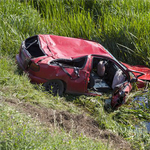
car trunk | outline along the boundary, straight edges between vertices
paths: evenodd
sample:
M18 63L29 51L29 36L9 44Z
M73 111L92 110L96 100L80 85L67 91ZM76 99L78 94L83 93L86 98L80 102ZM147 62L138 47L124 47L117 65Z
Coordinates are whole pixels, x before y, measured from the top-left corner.
M34 59L38 57L46 56L46 55L42 49L40 48L40 44L38 38L38 36L35 36L31 37L25 40L25 42L24 40L20 49L20 56L22 63L22 64L25 70L30 64L31 62L31 59Z

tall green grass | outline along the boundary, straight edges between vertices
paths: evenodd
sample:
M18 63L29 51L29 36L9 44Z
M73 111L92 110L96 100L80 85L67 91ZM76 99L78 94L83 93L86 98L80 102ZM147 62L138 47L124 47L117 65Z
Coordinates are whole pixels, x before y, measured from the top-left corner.
M28 1L32 6L36 7L39 12L46 21L50 23L50 27L53 31L52 33L66 36L79 37L86 38L91 40L95 40L101 43L118 58L122 60L133 64L138 63L142 64L149 65L149 30L150 30L149 23L150 17L149 13L150 3L148 0L143 1L139 0L127 0L123 1L115 0L108 1L108 0L103 1L97 0L83 0L79 1L75 0L75 1L71 0L67 1L63 0L63 1L56 0L50 1L52 0L40 0L38 1Z
M149 22L150 18L150 2L146 0L147 1L135 0L131 0L119 1L115 0L111 6L111 7L105 9L104 14L104 34L105 34L107 38L106 43L111 51L112 48L112 52L117 56L120 57L125 56L125 60L130 62L142 63L148 65L149 65L149 59L150 51L149 46L150 40L149 36L150 30ZM118 50L120 50L120 53L118 53ZM139 58L140 58L141 61L139 61ZM126 56L127 54L128 58ZM131 60L133 59L134 61Z
M40 14L38 14L36 10L32 9L30 5L25 5L17 0L18 1L8 0L3 0L1 1L0 2L0 31L1 35L0 40L0 55L8 55L14 58L16 54L17 54L22 41L26 38L33 35L41 33L45 33L47 32L46 27L41 19Z
M42 33L49 34L54 34L66 36L77 37L94 40L102 44L118 58L123 61L135 64L136 63L142 64L149 65L149 42L150 44L149 34L150 26L149 28L150 12L149 14L150 2L147 0L143 1L139 0L127 0L123 1L115 0L108 1L108 0L103 1L97 0L80 0L82 1L72 0L67 1L65 0L37 0L39 1L31 0L19 0L12 4L13 1L8 0L4 1L2 0L0 3L1 4L0 11L1 18L0 23L1 26L0 31L2 33L1 40L1 48L3 53L7 53L6 52L5 48L10 55L12 50L17 54L18 47L22 40L29 36ZM34 7L38 10L33 10Z

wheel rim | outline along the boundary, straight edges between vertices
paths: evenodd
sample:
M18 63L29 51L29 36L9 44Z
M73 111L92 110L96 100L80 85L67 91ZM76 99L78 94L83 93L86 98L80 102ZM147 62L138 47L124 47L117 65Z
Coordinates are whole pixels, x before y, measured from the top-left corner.
M44 85L46 90L47 91L48 91L55 96L58 94L60 97L62 95L64 90L64 86L62 82L63 81L57 80L53 80L55 81L50 81L45 84L47 85Z

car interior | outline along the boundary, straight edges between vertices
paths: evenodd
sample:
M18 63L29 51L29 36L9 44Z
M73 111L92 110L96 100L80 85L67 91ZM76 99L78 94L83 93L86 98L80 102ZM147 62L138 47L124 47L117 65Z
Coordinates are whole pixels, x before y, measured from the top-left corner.
M88 89L99 92L108 92L113 90L112 86L114 77L116 73L119 69L117 65L113 62L110 60L104 58L94 57L93 60L92 65L92 69L90 75L90 80L88 85ZM122 73L123 75L123 72Z

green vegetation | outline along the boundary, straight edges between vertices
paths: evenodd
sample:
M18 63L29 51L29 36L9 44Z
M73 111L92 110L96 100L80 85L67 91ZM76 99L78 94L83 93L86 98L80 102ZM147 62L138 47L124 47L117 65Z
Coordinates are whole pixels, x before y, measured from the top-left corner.
M139 106L136 102L132 102L135 96L143 95L149 100L149 92L145 93L135 91L128 96L128 103L116 111L108 113L104 109L104 101L109 98L108 96L96 97L91 97L66 95L62 98L53 96L43 91L41 86L32 85L25 74L20 74L15 63L15 56L19 51L20 44L27 37L37 34L53 34L65 36L78 37L94 40L102 44L120 60L134 64L139 64L150 65L150 52L150 22L150 4L149 0L104 0L31 0L1 0L0 5L0 88L0 149L93 149L107 149L107 146L104 146L95 141L81 136L74 138L70 133L69 135L63 131L61 134L54 130L50 131L31 118L21 114L5 104L1 100L12 98L17 99L21 102L28 102L34 104L38 104L55 109L64 110L74 113L81 113L85 111L97 120L101 129L108 129L121 136L131 143L133 148L138 149L150 149L150 141L149 135L144 129L144 125L140 122L150 122L150 110L145 106ZM135 129L135 125L139 125L139 129Z
M34 150L32 149L45 150L49 149L54 150L59 149L64 150L85 149L85 150L98 149L106 149L107 147L103 145L103 144L99 142L95 142L90 139L85 137L81 135L76 137L73 136L72 133L67 134L63 131L62 130L60 134L60 131L56 130L57 128L52 129L54 128L49 129L42 126L42 124L38 121L31 119L31 117L23 114L20 114L15 110L9 107L4 103L1 103L0 108L0 122L1 120L0 129L0 133L1 131L0 138L0 149L12 150L12 149L16 150L23 149Z

